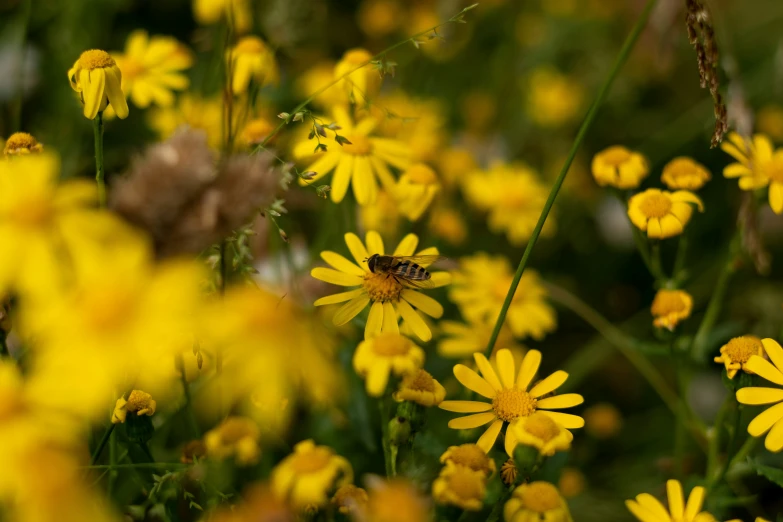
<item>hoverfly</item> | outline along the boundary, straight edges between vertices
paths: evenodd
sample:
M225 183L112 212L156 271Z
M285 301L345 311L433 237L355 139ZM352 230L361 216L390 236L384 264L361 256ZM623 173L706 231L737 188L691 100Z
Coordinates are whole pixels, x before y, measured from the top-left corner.
M428 266L433 263L444 258L443 256L435 255L394 256L382 255L376 253L365 259L371 272L377 274L387 274L387 277L392 277L403 285L418 288L428 288L432 283L430 274L423 265Z

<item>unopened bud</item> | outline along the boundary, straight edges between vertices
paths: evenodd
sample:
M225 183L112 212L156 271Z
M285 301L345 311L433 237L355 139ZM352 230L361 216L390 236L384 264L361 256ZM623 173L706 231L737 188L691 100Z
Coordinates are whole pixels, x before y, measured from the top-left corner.
M283 229L278 229L278 231L282 240L287 243L289 242L288 236L287 235Z
M331 189L332 188L328 185L322 185L316 188L316 194L320 197L324 199L326 199Z
M400 446L408 443L411 436L411 429L410 422L403 417L396 416L388 423L389 435L389 440L392 445Z

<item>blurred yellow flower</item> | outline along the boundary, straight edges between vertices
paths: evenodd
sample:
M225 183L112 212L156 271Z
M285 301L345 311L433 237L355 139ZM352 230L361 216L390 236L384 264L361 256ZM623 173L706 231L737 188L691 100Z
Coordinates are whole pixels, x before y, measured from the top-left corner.
M255 464L260 456L260 449L258 444L260 437L260 431L258 426L251 418L231 416L226 418L217 426L205 434L204 442L208 456L220 460L234 457L238 465L247 466Z
M783 389L767 387L746 387L736 391L736 398L741 404L754 405L760 405L775 404L755 417L748 426L748 433L754 437L760 437L768 432L765 441L765 447L772 452L780 452L783 448ZM748 370L777 385L783 386L783 348L773 339L766 338L761 341L769 361L758 355L752 355L743 369Z
M260 117L248 121L243 128L238 137L238 144L247 147L252 147L261 143L270 135L276 126L267 118Z
M445 388L426 371L422 369L418 370L409 374L404 376L397 390L393 395L394 400L399 402L404 401L413 402L422 406L427 407L437 406L444 400L446 393Z
M35 153L39 153L43 151L43 145L38 142L35 137L28 133L22 132L16 132L9 136L5 143L3 152L5 156L24 155Z
M416 163L407 168L401 175L394 191L395 198L398 202L399 211L411 221L417 221L430 205L441 188L436 174L431 168L424 164Z
M700 486L694 487L685 503L684 498L682 484L676 480L668 480L666 484L669 507L668 511L662 503L651 495L646 493L638 494L635 500L626 500L626 506L636 518L643 522L669 522L673 520L685 522L716 522L715 518L709 513L701 510L704 502L706 490Z
M722 150L735 158L739 162L731 164L724 168L723 175L727 178L739 178L739 187L743 190L754 190L769 186L768 196L770 206L777 215L783 213L783 148L775 149L769 138L761 133L753 136L752 141L748 138L744 138L735 132L730 132L727 140L721 144Z
M599 403L586 408L583 413L586 425L585 429L588 434L598 439L607 439L616 436L622 428L623 422L622 416L616 407L609 403Z
M759 110L756 116L756 126L760 133L768 135L774 140L778 142L783 141L783 107L779 105L774 105L770 104L763 107Z
M469 443L458 446L451 446L440 456L440 462L445 465L450 463L454 465L468 468L475 472L479 472L486 478L493 476L496 471L496 465L494 460L487 456L483 449L476 444Z
M527 112L530 118L538 125L542 127L557 127L574 120L583 104L584 93L582 87L574 78L570 78L549 67L540 67L533 71L526 87L527 95Z
M711 175L708 169L702 165L687 157L679 157L672 160L665 165L662 173L661 180L670 190L688 190L693 191L701 188L711 179Z
M478 165L473 154L467 149L456 147L452 147L442 151L437 155L436 162L436 166L441 176L443 184L448 188L460 185L465 182L469 173L478 169Z
M373 55L363 48L357 48L346 51L340 61L334 67L334 79L342 78L339 84L350 101L366 101L375 97L380 89L381 81L381 76L369 62Z
M460 245L464 243L468 233L467 226L464 214L455 209L441 205L436 205L430 213L430 217L428 223L428 227L431 232L437 236L443 239L452 245Z
M334 82L334 72L335 66L334 62L326 61L321 61L301 74L297 79L295 83L295 87L297 92L300 97L305 98L309 97ZM338 84L334 84L318 94L313 101L313 104L324 108L328 107L330 108L344 103L344 93Z
M145 108L152 104L167 107L173 105L175 99L173 90L185 90L189 85L189 78L182 72L192 66L193 58L189 49L173 37L163 36L149 36L145 30L135 30L128 37L123 55L116 53L112 55L122 75L122 89L125 95L129 96L134 105L140 108Z
M439 504L456 506L464 510L473 511L478 511L482 509L484 499L486 495L486 480L484 474L463 466L459 466L447 463L433 483L432 488L432 495L435 501Z
M362 205L375 203L378 191L376 176L387 190L393 190L395 186L395 179L389 168L389 165L402 170L409 166L409 149L404 143L395 140L377 137L372 134L378 122L373 118L365 118L354 123L345 107L335 107L333 111L334 122L340 127L338 133L351 143L340 144L334 139L319 138L328 150L315 152L316 140L304 140L294 146L293 156L301 161L307 161L307 167L302 170L316 172L315 176L308 180L300 180L300 185L313 183L334 170L331 192L331 201L338 203L342 201L351 183L357 202Z
M176 106L152 109L148 114L148 120L150 125L158 134L161 140L171 137L177 129L184 125L194 129L202 130L206 132L209 146L216 150L222 142L223 108L219 97L206 99L190 93L186 93L179 97Z
M80 94L80 100L83 105L83 115L89 119L94 119L98 113L104 111L110 103L118 117L122 119L126 118L129 112L127 103L121 87L122 74L115 61L107 52L100 50L89 50L83 52L68 73L71 88Z
M493 126L497 113L497 103L496 96L491 93L480 90L474 90L468 92L461 101L460 106L460 112L464 122L467 131L472 134L481 136L487 133Z
M369 489L369 498L362 522L398 522L402 520L406 522L426 522L431 521L430 513L427 502L418 492L414 485L400 479L395 479L387 481L374 480Z
M453 284L449 292L449 298L459 307L462 314L469 323L482 323L492 326L497 318L511 284L513 276L509 262L503 257L479 253L473 256L460 259L460 267L453 275ZM525 270L507 313L507 321L514 336L520 338L531 337L539 341L556 328L555 310L545 301L547 293L540 281L539 275L534 270Z
M409 339L398 333L386 332L361 342L354 353L353 366L356 372L366 380L367 393L371 396L376 397L383 395L391 372L400 377L412 374L421 367L424 361L424 351Z
M405 20L403 9L398 0L363 0L359 6L357 14L357 22L360 29L367 35L374 38L380 38L391 34L395 32Z
M349 462L344 458L335 454L333 450L326 446L316 446L312 440L305 440L295 445L294 452L282 460L272 471L271 478L272 488L278 497L287 499L289 503L298 509L302 509L308 506L324 506L329 500L327 493L353 481L353 471Z
M739 370L752 374L753 372L746 366L751 357L755 355L764 357L764 347L761 340L757 336L746 335L731 339L730 341L720 348L720 356L714 358L714 362L724 364L728 377L732 380Z
M251 81L254 80L262 87L269 85L276 85L279 81L279 70L273 52L261 38L254 36L245 36L240 39L234 47L227 52L227 61L232 74L232 92L237 95L247 92Z
M429 341L432 337L431 331L418 313L423 313L438 319L443 313L443 307L434 299L402 283L396 278L384 273L372 273L365 262L373 254L386 255L383 241L376 231L368 231L366 237L366 247L354 233L345 234L345 240L356 264L337 253L329 251L322 252L321 256L332 268L319 267L312 269L311 274L315 278L335 285L359 288L317 299L315 306L347 302L334 314L333 323L338 326L346 324L371 303L370 313L365 328L365 338L382 333L399 333L398 314L422 341ZM392 256L413 256L418 244L418 236L409 233L398 245ZM430 287L435 288L449 284L452 276L445 272L431 272ZM422 250L416 255L437 255L438 251L434 247ZM420 264L426 268L427 263Z
M477 209L489 213L488 220L489 229L495 233L505 233L510 243L518 246L529 239L535 227L548 196L548 189L539 180L536 173L524 165L496 163L487 171L475 171L469 174L463 186L463 191L468 202ZM543 230L543 236L551 236L554 230L554 221L550 216Z
M365 509L369 498L367 493L364 489L351 484L346 484L338 488L331 500L332 504L336 507L341 514L346 515L361 516Z
M656 293L651 306L651 313L654 318L653 325L658 328L665 328L671 331L683 320L690 317L693 305L693 299L687 292L680 290L661 289Z
M443 357L455 358L472 357L473 353L484 351L488 344L494 326L483 320L474 320L464 323L453 321L441 321L439 325L442 337L437 346L437 353ZM501 328L499 335L496 341L496 347L519 349L508 326L504 324Z
M134 413L138 416L146 415L151 416L155 413L157 404L155 400L152 399L152 395L140 390L132 390L127 400L121 396L117 401L112 415L111 422L115 424L124 423L126 420L128 412Z
M403 217L400 213L397 201L387 190L380 190L377 198L374 204L359 207L358 211L359 215L360 228L366 230L375 230L383 237L395 237Z
M630 189L637 188L641 182L649 173L649 166L645 157L622 146L612 146L594 155L592 162L592 173L598 185L615 187L621 189Z
M533 447L543 456L549 457L560 451L566 451L570 450L573 434L561 426L547 414L538 410L526 417L520 417L509 424L504 443L506 452L510 457L514 457L514 450L518 444Z
M575 468L569 467L565 467L560 476L557 486L564 498L569 498L576 497L584 491L586 487L586 478L582 472Z
M251 0L193 0L193 7L194 17L198 23L205 25L215 24L223 19L231 20L233 26L233 30L239 34L247 33L252 27L253 19L252 20Z
M663 191L656 189L647 189L646 191L633 195L628 202L628 215L632 223L641 230L647 232L647 236L652 239L665 239L681 234L691 217L694 205L703 213L703 205L701 199L691 192L682 190L674 192Z
M443 401L439 407L447 411L474 414L449 421L449 427L453 429L470 429L492 423L476 443L487 453L492 448L504 424L529 415L540 410L557 423L567 429L582 428L585 422L580 416L545 410L569 408L583 403L582 395L572 393L548 396L567 380L568 374L560 369L530 388L541 361L541 353L536 350L527 351L518 374L512 353L505 348L497 351L497 372L483 354L477 353L473 356L482 376L464 365L458 363L454 368L454 375L461 384L470 390L492 401L491 403L472 401Z
M510 498L504 506L504 521L509 522L530 522L534 521L551 522L573 522L567 504L555 486L547 482L536 481L520 485L514 489Z

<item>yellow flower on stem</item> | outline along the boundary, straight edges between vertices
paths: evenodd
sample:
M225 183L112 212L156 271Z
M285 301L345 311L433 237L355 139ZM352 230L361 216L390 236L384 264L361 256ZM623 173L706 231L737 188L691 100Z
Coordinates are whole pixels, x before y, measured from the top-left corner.
M335 65L334 74L335 80L347 74L339 83L349 100L354 101L360 100L365 101L374 97L380 88L381 82L381 76L369 62L373 57L366 49L356 48L345 52L341 60ZM366 64L357 70L362 64Z
M222 102L220 98L202 98L187 92L179 97L176 106L155 108L148 113L148 120L151 128L157 132L161 139L166 139L173 135L176 130L185 125L194 129L206 131L209 147L216 149L221 145L223 120L222 111Z
M252 17L251 4L250 0L193 0L193 7L194 17L199 24L209 25L214 24L223 19L231 20L233 30L239 34L243 34L249 31L252 27Z
M435 501L440 504L456 506L464 510L473 511L481 510L486 493L486 479L483 473L475 471L466 467L447 463L432 486L432 495Z
M412 221L417 221L430 205L440 189L437 176L431 168L423 164L417 163L409 167L401 176L394 191L398 204L400 212Z
M687 292L680 290L675 290L661 289L656 293L651 306L651 312L654 318L653 325L658 328L665 328L671 331L683 320L688 318L691 313L693 305L693 299Z
M444 399L446 394L445 388L426 371L421 368L403 377L398 389L392 396L398 402L406 401L415 403L425 407L430 407L439 405Z
M299 510L309 506L324 506L329 500L327 493L353 481L353 471L349 462L344 458L334 453L331 448L324 446L316 446L312 440L305 440L295 445L293 453L285 458L272 470L271 481L273 490L278 497L287 499L290 504Z
M476 472L479 472L486 478L493 476L496 470L496 465L494 460L488 457L486 453L476 444L470 443L457 446L451 446L440 456L440 462L445 465L449 463L454 465L468 468Z
M570 122L577 116L582 106L584 95L582 86L574 78L570 78L549 67L539 67L532 72L527 87L527 113L532 120L541 127L554 128Z
M570 449L573 438L573 434L561 426L554 420L544 413L537 411L526 417L521 417L510 424L505 437L505 449L508 456L513 457L516 446L520 444L537 449L540 455L549 457L560 451L566 451Z
M586 424L585 432L598 439L607 439L613 437L619 433L622 428L623 422L622 416L616 407L609 403L599 403L586 408L583 414Z
M7 156L21 155L25 155L33 153L40 153L43 149L43 145L38 142L35 137L28 133L22 132L16 132L10 136L6 141L3 153Z
M490 402L466 401L445 401L438 407L448 411L474 414L449 421L449 427L453 429L471 429L491 423L490 427L483 433L476 444L488 453L494 444L504 425L522 417L526 417L540 410L566 429L582 428L585 421L579 416L548 410L552 409L557 410L577 406L583 402L582 396L574 393L548 396L567 380L568 374L560 369L531 387L532 382L541 362L541 353L536 350L529 350L523 359L521 367L517 374L513 354L505 348L497 351L497 369L493 367L483 354L477 353L473 356L482 376L461 363L455 366L453 372L458 381L467 388L492 401Z
M656 239L664 239L681 234L691 217L694 205L703 213L703 205L701 199L691 192L682 190L674 192L663 191L656 189L648 189L631 197L628 203L628 215L632 223L642 231L646 231L649 238Z
M251 79L257 82L263 87L269 85L276 85L279 81L279 73L272 49L260 38L255 36L245 36L226 54L232 73L232 92L237 95L247 92Z
M416 289L404 285L396 278L384 273L372 273L365 262L373 254L386 255L383 242L378 232L370 231L366 233L366 247L354 233L345 234L346 243L356 264L339 254L329 251L322 252L321 256L332 268L316 267L310 273L317 279L340 286L359 288L321 298L314 302L315 306L344 303L333 317L334 324L340 326L347 323L371 303L370 311L365 330L365 339L384 332L399 333L398 316L402 317L405 322L422 341L429 341L432 337L431 330L420 316L420 312L435 318L440 318L444 310L436 300L423 294ZM399 256L413 256L418 244L418 236L409 233L398 245L392 255ZM429 287L434 288L449 284L452 276L445 272L432 272ZM438 255L435 247L422 250L416 255ZM422 263L425 268L429 265Z
M456 358L472 357L473 353L485 351L492 333L493 326L485 321L475 319L466 323L451 321L443 321L438 324L442 337L437 346L437 353L443 357ZM523 349L514 342L513 334L505 322L500 331L496 344L498 348L508 348L514 351Z
M405 376L413 373L420 368L424 361L424 351L409 339L398 333L390 333L381 334L361 342L354 353L353 364L355 371L366 380L367 393L371 396L378 397L384 393L391 372L398 376Z
M110 104L119 118L123 119L127 117L129 112L127 103L121 87L122 74L114 59L107 52L100 50L89 50L82 53L68 73L71 88L80 94L80 100L84 106L83 113L86 118L93 119Z
M204 435L204 442L208 456L218 459L225 459L233 456L238 464L245 466L255 464L260 456L260 449L258 443L260 436L260 428L251 418L231 416L226 418L216 427Z
M748 433L754 437L760 437L768 432L765 441L765 447L772 452L780 452L783 448L783 389L767 387L746 387L736 391L736 398L741 404L754 405L763 405L774 404L755 417L748 426ZM773 339L766 338L761 341L769 361L758 355L752 355L745 365L746 369L775 384L783 387L783 348Z
M598 185L615 187L621 189L630 189L637 188L641 182L649 173L649 167L645 157L622 146L612 146L594 155L592 162L592 173Z
M764 347L761 340L757 337L749 335L734 338L720 348L720 356L714 358L714 362L724 364L728 377L732 380L740 369L749 374L755 373L748 368L747 364L753 355L764 357Z
M509 522L572 522L572 518L566 503L555 486L547 482L537 481L520 485L513 491L511 497L504 506L504 521Z
M125 397L120 397L116 402L115 408L113 412L111 421L115 424L124 423L129 412L140 416L144 415L151 416L155 413L157 402L152 399L152 395L140 390L133 390L126 401Z
M676 480L668 480L667 485L667 493L669 507L668 511L659 500L647 493L638 494L635 500L626 500L626 506L636 518L642 522L669 522L673 521L684 522L716 522L715 518L709 512L701 511L704 501L706 491L704 487L694 487L685 503L684 498L682 484Z
M361 520L365 522L397 522L401 521L410 522L426 522L431 520L427 501L421 496L413 485L404 480L396 479L385 481L377 479L370 481L369 494L369 499L364 515Z
M744 138L733 131L721 145L722 150L739 161L724 168L723 175L727 178L739 178L739 188L748 191L769 186L769 203L773 211L777 214L783 213L783 148L775 149L767 136L762 134L755 134L752 139Z
M688 157L679 157L672 160L665 165L662 173L661 180L670 190L688 190L693 191L701 188L711 179L711 175L708 169L704 166Z

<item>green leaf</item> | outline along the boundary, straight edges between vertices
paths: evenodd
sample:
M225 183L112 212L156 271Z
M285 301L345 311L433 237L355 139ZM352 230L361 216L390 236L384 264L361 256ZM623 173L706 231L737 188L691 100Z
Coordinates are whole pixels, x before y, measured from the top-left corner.
M783 469L762 465L751 459L749 459L749 464L756 470L757 474L766 478L780 487L783 488Z

